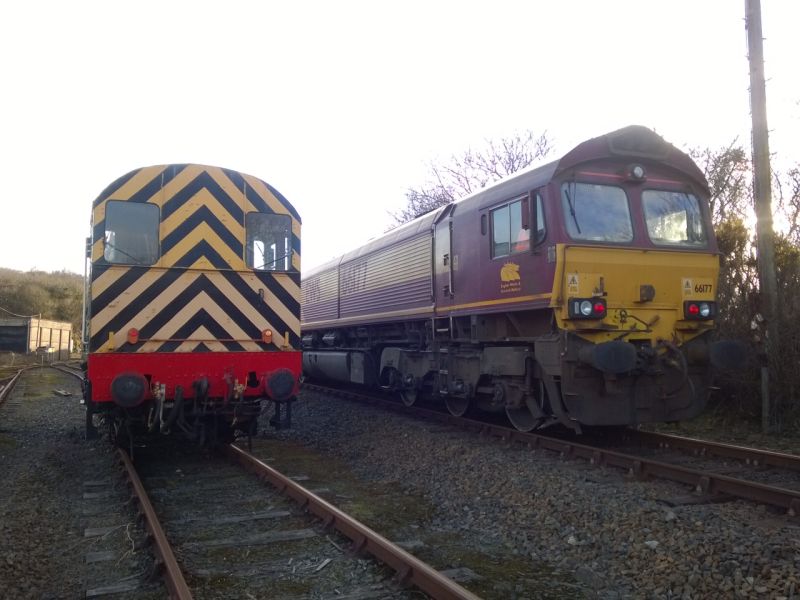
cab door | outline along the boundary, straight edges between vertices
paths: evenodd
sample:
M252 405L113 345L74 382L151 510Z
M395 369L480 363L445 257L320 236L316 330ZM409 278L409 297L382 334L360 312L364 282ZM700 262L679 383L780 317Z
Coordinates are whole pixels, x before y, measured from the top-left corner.
M452 204L445 207L443 211L438 215L434 223L434 293L436 306L440 309L452 305L456 291L454 287L454 259L452 243L453 231L453 221L452 214L455 206Z

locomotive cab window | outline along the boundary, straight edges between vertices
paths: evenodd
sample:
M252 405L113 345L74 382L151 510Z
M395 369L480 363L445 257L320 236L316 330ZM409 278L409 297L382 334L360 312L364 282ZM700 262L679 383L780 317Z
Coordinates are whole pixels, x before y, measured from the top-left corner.
M707 237L699 203L696 197L690 193L658 190L645 190L642 194L642 199L649 238L657 245L670 245L704 247L707 243Z
M159 227L160 215L158 206L154 204L113 200L107 202L105 212L104 257L107 262L117 264L146 265L154 264L159 259Z
M531 231L529 197L525 196L490 212L492 239L492 258L523 252L529 250L531 246ZM536 211L536 234L534 238L534 245L544 240L545 234L545 225L541 198L537 193L535 197Z
M616 243L626 243L633 241L633 229L627 197L622 188L614 186L572 182L562 184L562 200L563 216L568 234L572 239Z
M291 269L292 250L291 245L291 217L287 215L270 214L250 212L245 216L246 240L246 265L255 270L280 271L287 271Z

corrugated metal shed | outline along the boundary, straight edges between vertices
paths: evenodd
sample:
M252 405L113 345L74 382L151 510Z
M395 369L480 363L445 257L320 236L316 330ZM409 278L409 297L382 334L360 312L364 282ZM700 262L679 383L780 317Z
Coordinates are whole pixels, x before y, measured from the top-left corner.
M72 338L71 323L47 320L34 317L13 317L11 318L0 318L0 351L15 352L22 354L31 353L39 351L48 354L53 360L68 360L72 345Z

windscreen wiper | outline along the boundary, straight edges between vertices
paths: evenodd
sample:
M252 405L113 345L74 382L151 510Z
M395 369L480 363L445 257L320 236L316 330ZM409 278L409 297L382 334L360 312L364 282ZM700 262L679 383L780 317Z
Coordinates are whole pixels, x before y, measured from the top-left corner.
M133 260L133 264L138 265L145 265L146 263L135 257L130 254L124 250L114 245L113 243L106 241L105 245L113 250L122 254Z
M582 233L577 218L576 213L570 193L569 194L568 183L567 186L564 190L565 195L568 202L569 209L577 230L577 233L580 234Z
M266 269L268 265L273 265L279 261L283 260L288 257L291 256L291 252L279 257L278 257L273 260L269 262L266 262L259 266L260 267L255 267L256 270L264 270Z

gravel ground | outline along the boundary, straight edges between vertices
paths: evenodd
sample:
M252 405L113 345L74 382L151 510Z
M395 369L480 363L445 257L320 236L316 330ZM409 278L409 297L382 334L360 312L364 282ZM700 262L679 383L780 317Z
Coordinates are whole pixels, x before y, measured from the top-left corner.
M658 424L648 428L664 433L717 441L791 454L800 454L800 422L786 424L779 435L762 433L758 422L732 418L722 418L720 408L713 411L706 412L698 418L690 421L673 424Z
M0 411L0 571L0 598L72 599L84 597L87 591L111 584L136 587L137 592L117 594L115 598L163 597L163 587L140 585L147 567L148 553L133 549L141 541L125 500L124 486L111 479L113 456L110 445L103 441L88 443L83 439L83 407L79 405L80 391L77 380L49 368L25 373ZM114 560L88 563L101 552L113 554ZM109 527L103 534L86 536L86 530L93 527ZM54 394L53 389L69 391L73 395L65 397Z
M295 441L341 460L369 486L397 488L396 501L419 498L432 509L414 525L419 537L472 546L484 561L487 552L518 570L520 561L537 575L529 588L523 574L484 583L480 591L485 598L557 598L570 589L573 595L606 598L800 598L800 523L750 503L684 504L685 490L670 483L629 481L617 470L595 469L580 461L563 461L552 453L530 451L435 424L430 424L305 391L295 409L294 429L279 432L265 431L266 438ZM0 412L0 598L78 598L102 585L133 583L138 589L114 598L164 597L161 585L142 585L150 554L143 550L123 493L108 474L113 456L106 441L88 443L82 439L83 419L76 381L53 370L28 372ZM87 564L86 556L103 551L116 557L113 561ZM465 558L462 565L481 575L490 565ZM84 536L89 527L110 527L100 538ZM71 391L70 398L53 394L53 388Z
M439 425L434 425L305 390L296 405L293 430L263 432L263 436L295 441L342 459L364 480L375 483L398 482L411 494L418 494L436 508L428 526L455 532L477 547L494 544L500 556L525 557L532 571L553 568L551 578L577 582L579 592L587 597L618 598L800 598L800 524L765 507L739 501L714 504L691 503L690 491L671 483L628 480L620 470L592 468L582 461L564 461L552 453L531 451ZM509 598L543 597L542 590L506 589L500 581L486 597ZM465 565L480 573L480 565Z

